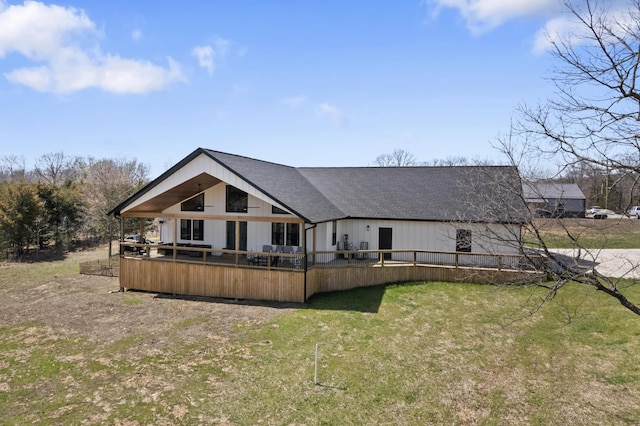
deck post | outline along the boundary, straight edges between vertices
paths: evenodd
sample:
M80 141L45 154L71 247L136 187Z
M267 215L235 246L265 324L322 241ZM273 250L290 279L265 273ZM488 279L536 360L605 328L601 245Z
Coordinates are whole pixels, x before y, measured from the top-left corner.
M174 218L173 220L174 224L173 239L173 244L172 257L174 262L176 261L177 257L177 236L178 238L177 229L177 224L179 219L178 218Z
M235 228L235 248L234 246L235 252L235 263L236 267L238 266L239 262L239 252L238 252L240 244L240 221L236 219Z
M124 246L123 248L122 244L124 241L124 219L121 215L120 218L119 222L120 227L119 250L120 258L119 262L122 263L122 259L124 256ZM120 292L124 292L125 288L122 284L122 277L119 277L120 288L119 289Z
M313 236L312 253L312 264L315 265L316 263L315 253L316 253L317 228L315 227L314 227L312 232Z

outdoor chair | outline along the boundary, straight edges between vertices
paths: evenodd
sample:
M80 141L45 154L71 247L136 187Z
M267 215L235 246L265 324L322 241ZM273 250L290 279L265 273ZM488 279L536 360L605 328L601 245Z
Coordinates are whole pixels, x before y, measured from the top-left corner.
M298 269L302 266L303 256L296 256L291 258L293 264L296 269ZM302 247L298 246L293 252L295 254L302 255L303 253Z

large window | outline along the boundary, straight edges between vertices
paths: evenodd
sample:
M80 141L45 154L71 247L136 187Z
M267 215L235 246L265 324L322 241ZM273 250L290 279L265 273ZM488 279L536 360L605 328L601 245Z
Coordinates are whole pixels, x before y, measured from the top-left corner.
M299 239L300 231L300 225L296 223L289 223L286 227L286 239L287 245L296 246L300 246L300 237Z
M181 211L204 211L204 193L201 193L181 203Z
M180 238L184 240L191 240L191 220L189 219L181 219L180 224Z
M283 245L300 246L300 225L295 223L272 223L272 245Z
M204 241L204 220L181 219L180 224L180 238L183 240L189 240Z
M226 221L226 249L233 250L247 251L247 222L244 221L238 222L240 225L239 234L240 242L239 247L236 247L236 221Z
M204 239L204 220L193 220L192 223L192 239L194 240L203 241Z
M248 209L248 194L245 192L234 187L230 185L226 185L226 212L242 213L246 213Z
M285 231L285 224L283 223L272 223L272 239L271 244L274 245L284 245Z

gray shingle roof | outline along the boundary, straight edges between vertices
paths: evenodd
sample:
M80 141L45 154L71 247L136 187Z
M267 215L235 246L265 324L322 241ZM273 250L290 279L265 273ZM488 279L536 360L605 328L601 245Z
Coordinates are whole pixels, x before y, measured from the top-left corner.
M301 175L299 171L295 168L288 166L210 150L206 150L207 154L261 191L301 217L313 223L344 217L343 213L315 187Z
M254 186L310 222L320 222L348 217L355 218L448 221L492 221L507 222L520 221L522 216L519 207L520 181L516 168L499 166L425 167L361 167L295 168L240 156L207 150L209 155L248 181ZM501 208L496 208L496 201Z
M517 171L514 167L498 166L418 167L356 167L296 168L237 155L199 148L156 179L113 209L109 214L118 215L127 206L202 153L239 176L251 185L311 224L346 218L389 219L429 221L520 222L523 218L522 185Z

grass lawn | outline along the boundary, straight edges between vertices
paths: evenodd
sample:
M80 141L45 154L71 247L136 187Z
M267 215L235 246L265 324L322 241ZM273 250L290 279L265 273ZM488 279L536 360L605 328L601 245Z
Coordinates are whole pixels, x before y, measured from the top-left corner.
M314 296L308 305L243 304L230 301L188 300L137 292L109 294L108 288L118 288L115 278L64 276L65 267L54 263L30 265L30 274L14 274L5 264L0 266L0 295L0 421L4 424L394 424L638 424L640 411L640 320L609 298L573 284L531 316L544 292L534 287L502 287L434 282L385 286ZM314 385L314 354L316 342L319 348L318 385ZM33 272L46 267L48 276Z
M536 219L534 223L548 248L574 248L576 244L569 235L576 239L581 247L593 249L611 249L640 248L640 220L626 218L599 220L589 219ZM538 242L533 235L524 232L523 237L525 245L536 247Z

